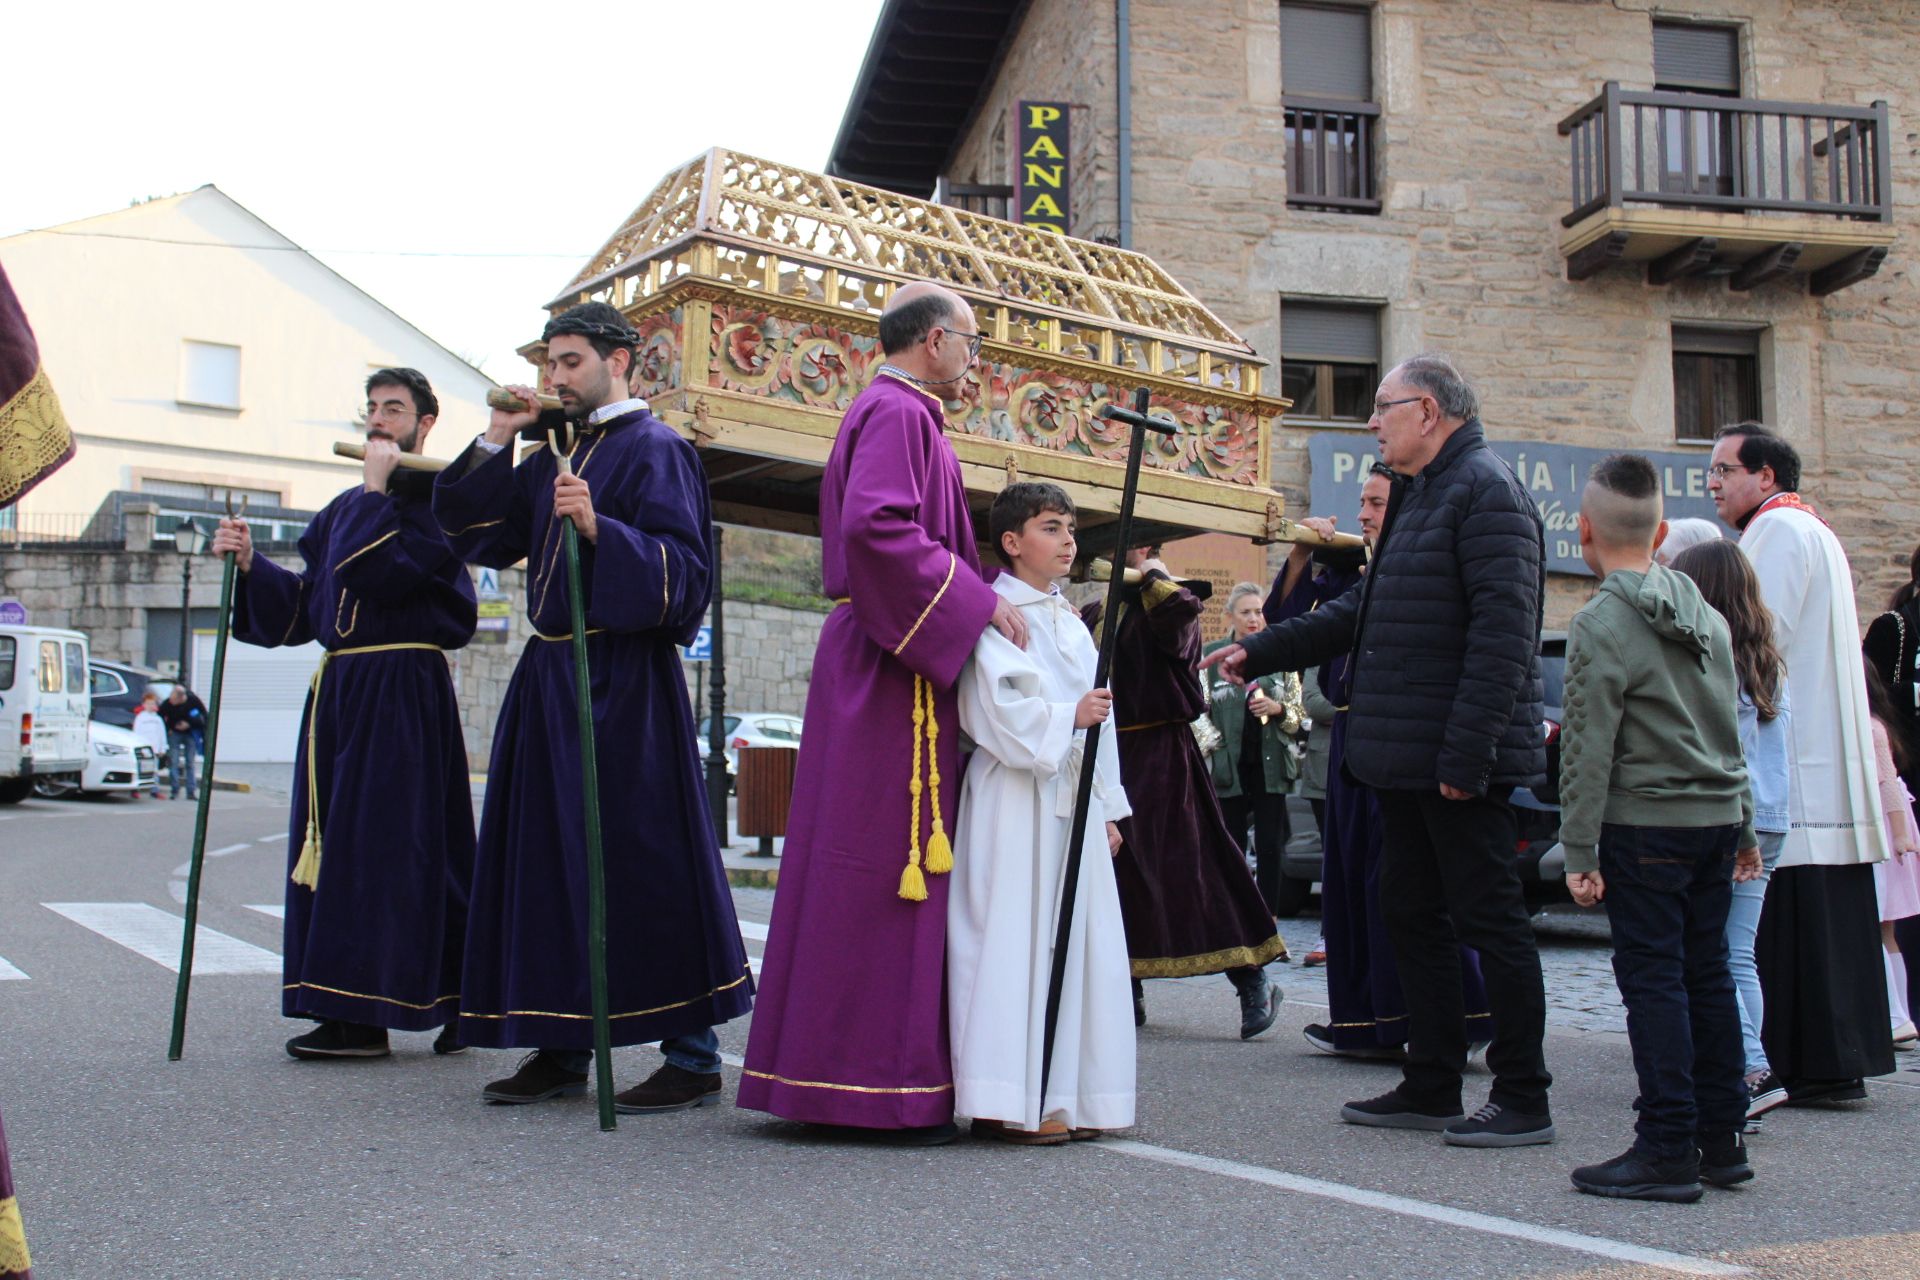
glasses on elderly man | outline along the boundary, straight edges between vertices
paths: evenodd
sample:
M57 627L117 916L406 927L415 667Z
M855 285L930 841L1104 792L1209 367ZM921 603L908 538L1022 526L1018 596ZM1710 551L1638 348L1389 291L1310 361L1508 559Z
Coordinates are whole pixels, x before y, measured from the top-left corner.
M968 340L968 355L970 360L978 357L984 338L984 333L969 333L965 331L943 327L943 331L953 336L961 337Z
M1372 418L1382 417L1390 408L1398 405L1412 403L1426 398L1422 396L1414 396L1397 399L1382 401L1374 400Z

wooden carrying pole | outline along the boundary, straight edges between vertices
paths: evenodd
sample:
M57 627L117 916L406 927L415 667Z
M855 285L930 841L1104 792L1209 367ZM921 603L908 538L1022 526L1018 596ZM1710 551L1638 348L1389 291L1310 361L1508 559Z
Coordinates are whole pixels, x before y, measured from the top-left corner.
M428 473L438 473L448 465L446 460L410 453L401 453L397 462L398 469ZM356 460L364 461L366 452L363 444L345 441L336 441L332 446L332 451L335 455Z
M1045 1012L1039 1119L1044 1122L1071 933L1102 725L1096 723L1086 729L1056 926ZM1136 391L1132 412L1109 405L1102 410L1103 416L1131 425L1131 434L1113 558L1104 605L1094 687L1105 688L1110 677L1118 629L1118 614L1146 432L1176 433L1176 423L1146 416L1150 393L1143 387Z

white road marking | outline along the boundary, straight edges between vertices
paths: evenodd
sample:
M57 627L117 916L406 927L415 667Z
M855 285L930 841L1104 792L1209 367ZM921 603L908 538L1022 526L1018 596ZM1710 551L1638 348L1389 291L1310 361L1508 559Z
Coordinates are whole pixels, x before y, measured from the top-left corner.
M289 835L288 831L275 834L256 839L254 843L259 844L276 844L284 842Z
M244 904L247 909L279 919L285 919L285 904Z
M1746 1268L1730 1264L1428 1202L1223 1159L1184 1152L1126 1139L1112 1139L1086 1145L1098 1150L1243 1180L1279 1189L1490 1234L1658 1268L1686 1275L1730 1276L1751 1274Z
M45 907L175 973L179 972L179 957L184 919L146 903L44 903ZM282 961L275 953L200 925L195 934L194 974L199 975L242 974L280 974Z
M28 974L14 966L3 957L0 957L0 981L15 980L25 980L29 978Z
M745 919L739 919L738 925L743 938L761 941L767 940L769 934L768 925Z
M252 842L247 842L228 846L208 852L207 857L223 857L252 848Z

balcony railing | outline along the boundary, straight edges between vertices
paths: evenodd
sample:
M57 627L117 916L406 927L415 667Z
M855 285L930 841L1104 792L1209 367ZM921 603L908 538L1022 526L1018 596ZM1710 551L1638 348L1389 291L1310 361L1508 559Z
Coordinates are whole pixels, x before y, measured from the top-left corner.
M1356 101L1283 97L1289 206L1374 214L1381 208L1375 169L1375 127L1381 110L1376 104Z
M1609 81L1600 95L1560 122L1559 133L1570 140L1572 211L1561 221L1571 227L1601 210L1630 203L1742 213L1765 212L1826 215L1855 221L1892 221L1890 143L1887 105L1883 100L1868 107L1809 104L1686 93L1628 91Z

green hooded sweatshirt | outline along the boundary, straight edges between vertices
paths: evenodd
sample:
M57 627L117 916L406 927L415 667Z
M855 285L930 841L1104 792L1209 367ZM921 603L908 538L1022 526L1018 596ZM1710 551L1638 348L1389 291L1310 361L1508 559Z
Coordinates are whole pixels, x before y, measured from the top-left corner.
M1601 824L1683 828L1741 825L1740 848L1753 847L1752 806L1737 724L1737 684L1727 626L1687 577L1653 564L1646 573L1622 570L1609 574L1592 600L1576 614L1569 629L1561 767L1561 837L1568 872L1597 870Z

